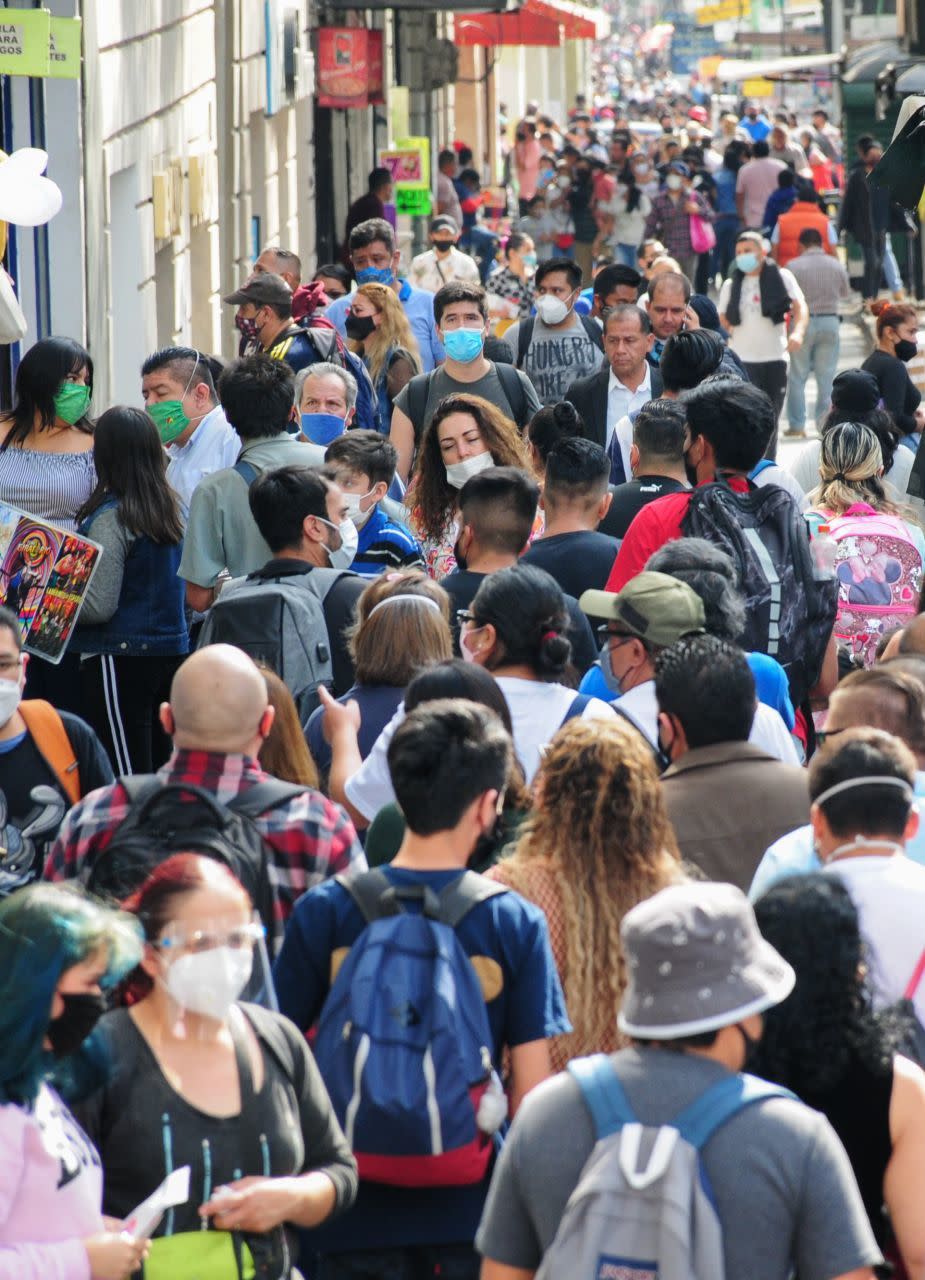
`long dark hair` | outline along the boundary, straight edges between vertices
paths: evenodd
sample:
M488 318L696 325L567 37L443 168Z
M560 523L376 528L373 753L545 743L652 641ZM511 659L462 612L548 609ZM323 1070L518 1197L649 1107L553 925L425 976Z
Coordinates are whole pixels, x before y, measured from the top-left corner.
M617 181L630 188L626 204L626 212L631 213L636 211L640 203L641 193L636 181L635 175L628 166L619 175Z
M158 545L175 545L183 539L183 528L175 495L166 480L166 457L155 425L147 413L132 407L118 406L105 411L95 424L94 457L98 480L95 490L77 514L78 523L87 519L112 497L117 499L121 523L135 536L145 536Z
M571 658L571 645L568 635L570 620L564 596L557 582L545 571L537 567L519 563L486 576L473 599L471 610L477 627L493 624L501 651L493 665L527 665L542 682L558 682L568 675Z
M24 355L17 369L14 405L7 418L12 424L0 448L0 452L13 445L21 445L33 431L36 414L40 416L41 429L51 428L57 419L53 398L68 377L86 370L88 388L93 389L93 363L87 351L76 341L63 337L50 337L36 342ZM93 434L93 425L87 416L73 425L87 434Z
M754 906L761 933L795 969L798 982L787 1000L764 1014L764 1029L753 1070L767 1079L790 1088L801 1097L819 1097L838 1085L854 1058L876 1074L891 1072L893 1055L900 1049L907 1022L898 1010L873 1013L869 983L862 967L866 958L856 908L847 889L837 877L823 872L780 880Z

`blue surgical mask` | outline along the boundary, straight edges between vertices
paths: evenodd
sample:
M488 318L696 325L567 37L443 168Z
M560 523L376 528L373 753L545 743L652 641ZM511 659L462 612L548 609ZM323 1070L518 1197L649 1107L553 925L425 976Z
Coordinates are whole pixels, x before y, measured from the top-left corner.
M354 270L355 281L361 286L372 283L376 283L388 286L393 283L394 276L392 268L380 268L370 266Z
M471 329L458 329L440 333L448 357L455 361L465 364L471 363L481 355L484 344L484 331Z
M758 257L754 252L736 255L735 262L737 269L747 274L756 269L759 263Z
M345 429L345 420L336 414L320 413L302 413L301 418L302 431L308 440L319 445L327 445L342 435Z
M610 658L610 643L605 641L599 652L599 665L607 688L614 694L615 698L621 696L622 692L621 685L612 668Z
M535 268L537 264L538 260L536 253L528 253L522 255L522 261L525 266L529 268L531 267Z

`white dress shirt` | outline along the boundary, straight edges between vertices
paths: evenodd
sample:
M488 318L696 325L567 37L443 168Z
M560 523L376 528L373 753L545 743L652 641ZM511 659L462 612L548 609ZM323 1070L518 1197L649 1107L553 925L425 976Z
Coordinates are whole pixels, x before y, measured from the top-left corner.
M200 421L188 442L181 446L167 445L169 460L166 476L178 499L183 523L187 522L192 494L201 480L215 471L234 466L242 446L240 438L227 421L221 406L217 406Z
M631 390L620 381L611 369L608 382L608 392L605 448L609 447L614 431L621 419L633 413L652 398L651 383L651 367L646 360L643 380L635 390ZM625 460L627 478L629 478L628 456Z

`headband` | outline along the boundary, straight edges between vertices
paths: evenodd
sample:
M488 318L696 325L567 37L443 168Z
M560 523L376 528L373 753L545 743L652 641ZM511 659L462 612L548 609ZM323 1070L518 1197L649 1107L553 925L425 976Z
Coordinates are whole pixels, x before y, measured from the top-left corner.
M886 785L901 789L904 793L904 799L911 805L915 799L915 793L909 783L903 779L893 776L874 775L848 779L833 785L816 797L814 803L818 805L824 805L827 801L835 796L851 789L876 785Z
M406 593L404 594L395 594L380 601L372 608L367 616L367 619L372 617L378 610L385 606L401 601L413 601L424 604L439 613L441 612L440 607L432 598L422 595Z

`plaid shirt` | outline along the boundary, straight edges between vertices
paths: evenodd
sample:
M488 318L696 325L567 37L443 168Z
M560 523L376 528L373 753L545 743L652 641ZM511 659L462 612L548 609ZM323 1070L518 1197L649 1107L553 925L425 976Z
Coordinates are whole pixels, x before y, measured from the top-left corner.
M327 878L343 872L366 870L366 861L352 824L343 811L315 790L310 789L253 820L268 846L269 874L275 897L275 939L277 948L296 900L306 891ZM57 881L77 878L85 862L104 850L129 809L126 792L119 782L92 791L68 812L43 869L45 880ZM224 802L271 777L253 759L244 755L180 749L157 774L163 781L196 784Z
M664 245L669 256L688 257L693 253L690 234L690 215L687 211L687 205L691 200L697 204L699 214L704 220L712 222L715 215L701 194L694 190L682 191L677 201L673 200L667 190L663 190L652 202L652 208L646 221L645 238L658 238Z

